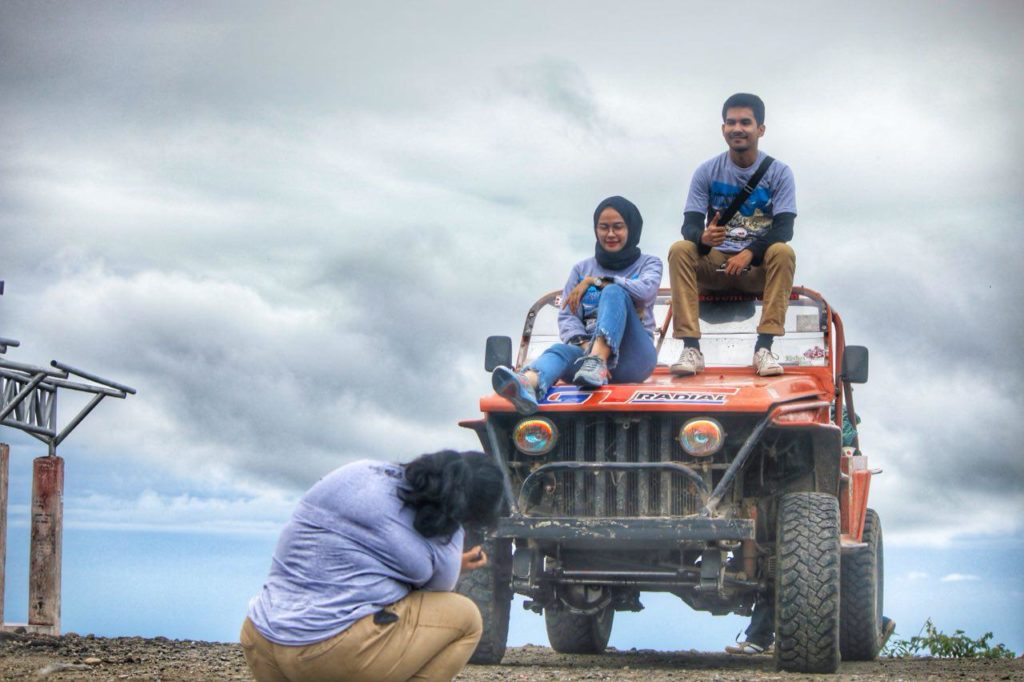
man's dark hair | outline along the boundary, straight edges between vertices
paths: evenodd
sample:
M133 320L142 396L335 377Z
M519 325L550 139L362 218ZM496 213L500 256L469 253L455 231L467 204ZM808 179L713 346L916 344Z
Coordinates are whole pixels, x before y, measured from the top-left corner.
M722 117L724 122L728 109L733 108L748 108L752 109L757 125L763 125L765 116L765 106L761 98L756 95L748 93L736 93L729 97L725 102L722 109Z
M405 477L410 489L400 490L399 494L404 503L415 511L414 528L425 537L451 536L462 523L492 525L501 513L504 500L503 473L493 458L480 452L460 452L446 450L423 455L405 465Z

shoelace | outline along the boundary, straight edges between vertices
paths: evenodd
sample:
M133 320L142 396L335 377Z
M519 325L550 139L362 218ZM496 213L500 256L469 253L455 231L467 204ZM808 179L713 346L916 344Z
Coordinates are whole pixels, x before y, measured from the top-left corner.
M677 361L677 364L683 364L687 362L691 363L695 365L700 361L701 357L699 349L693 348L685 348Z
M599 372L601 365L601 359L595 356L587 356L583 361L581 365L581 371L586 372Z
M542 395L538 388L531 387L523 374L516 373L516 378L520 391L528 393L536 399L539 399Z
M765 353L761 355L757 361L757 366L755 371L759 374L765 367L771 363L778 365L778 356L771 351L766 349Z

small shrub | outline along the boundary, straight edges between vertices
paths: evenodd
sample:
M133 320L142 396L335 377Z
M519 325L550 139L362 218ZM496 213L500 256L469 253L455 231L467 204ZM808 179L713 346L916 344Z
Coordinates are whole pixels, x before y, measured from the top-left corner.
M918 635L908 639L891 639L882 652L882 656L902 658L929 655L940 658L971 658L1010 659L1015 658L1015 654L1001 643L991 647L989 643L993 636L993 632L987 632L977 639L972 639L965 634L963 630L957 630L951 635L940 632L928 618Z

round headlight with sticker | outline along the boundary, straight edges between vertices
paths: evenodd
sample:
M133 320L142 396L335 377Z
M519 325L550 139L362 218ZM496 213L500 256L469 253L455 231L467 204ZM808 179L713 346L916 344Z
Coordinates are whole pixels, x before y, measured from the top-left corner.
M720 449L724 442L724 433L722 427L717 421L707 418L698 418L687 421L679 431L679 441L684 451L693 456L699 457L712 455Z
M554 447L557 441L558 435L557 428L548 418L537 417L521 420L513 430L513 441L517 450L527 455L540 456L549 453Z

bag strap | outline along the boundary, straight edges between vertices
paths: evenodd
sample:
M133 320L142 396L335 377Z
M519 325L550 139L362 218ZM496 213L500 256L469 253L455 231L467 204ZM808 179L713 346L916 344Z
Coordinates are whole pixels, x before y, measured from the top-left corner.
M773 157L766 155L752 176L721 215L718 224L723 226L727 224L741 208L745 201L749 198L760 182L765 173L774 160ZM714 218L714 214L710 214L709 221Z

